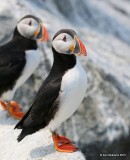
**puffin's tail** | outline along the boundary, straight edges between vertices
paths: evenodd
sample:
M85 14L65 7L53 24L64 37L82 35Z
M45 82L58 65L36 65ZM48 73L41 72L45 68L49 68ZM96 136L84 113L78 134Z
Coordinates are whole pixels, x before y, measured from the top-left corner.
M22 131L18 137L17 139L19 143L26 135L26 134L23 129Z
M26 136L31 134L34 133L34 129L32 128L23 128L20 134L17 139L19 143L25 136L26 138Z
M38 125L34 127L32 127L28 128L30 127L24 128L24 126L20 134L17 139L19 143L24 137L25 137L29 135L33 134L42 128L43 127L39 127Z
M26 137L28 135L35 133L36 131L35 132L33 128L27 129L29 128L26 128L22 129L22 130L20 134L17 139L19 143L24 137Z

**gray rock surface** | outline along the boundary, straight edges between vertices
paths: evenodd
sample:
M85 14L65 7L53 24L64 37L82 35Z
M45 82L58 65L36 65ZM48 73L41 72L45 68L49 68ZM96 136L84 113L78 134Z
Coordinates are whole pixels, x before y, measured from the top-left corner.
M14 119L4 111L2 109L0 105L0 159L3 160L61 160L59 159L66 160L85 160L85 158L83 154L80 150L76 152L72 153L63 153L59 152L54 149L54 145L52 139L50 130L47 128L38 132L37 133L32 135L25 138L22 142L18 143L16 139L20 133L20 130L14 130L14 127L18 121ZM27 83L19 94L18 92L18 96L19 96L24 93L27 94L26 91L30 91L29 92L32 90L28 87L25 87L31 84L29 79L28 85ZM21 101L22 104L26 104L26 101L24 101L24 97ZM27 96L29 97L34 96L30 94Z
M85 159L82 153L79 151L72 153L62 153L55 151L53 144L50 131L47 128L38 132L37 133L25 138L22 142L18 143L16 139L17 139L17 137L20 132L20 130L14 130L14 125L16 124L16 120L10 117L6 117L6 115L4 111L0 108L0 159L3 160L61 160L59 159L66 160L85 160Z
M129 134L130 122L130 70L129 72L130 64L130 12L129 8L130 2L129 0L90 0L80 0L82 1L74 0L75 1L67 0L66 1L60 0L25 0L21 1L17 0L11 1L5 0L2 5L4 6L0 9L0 24L5 27L0 28L0 35L1 33L0 42L2 43L6 41L11 33L12 29L20 18L26 14L31 13L40 17L45 23L50 33L50 40L51 40L56 31L62 28L74 28L78 34L85 43L86 43L88 54L87 58L81 58L81 61L88 75L88 90L85 98L75 115L62 125L60 131L72 139L83 151L89 159L95 160L95 156L99 156L100 153L126 153L127 155L126 159L130 159L130 153L128 149L130 146ZM33 98L40 85L47 75L51 67L52 59L50 43L46 45L40 44L42 61L40 66L31 78L17 92L14 98L20 102L23 107L23 110L26 110L33 100ZM99 158L105 160L105 157ZM8 16L7 12L11 13Z

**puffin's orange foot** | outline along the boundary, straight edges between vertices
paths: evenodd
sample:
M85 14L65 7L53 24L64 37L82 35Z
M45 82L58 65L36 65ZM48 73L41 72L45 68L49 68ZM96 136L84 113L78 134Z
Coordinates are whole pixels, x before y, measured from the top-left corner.
M61 152L65 152L69 153L74 152L78 150L78 148L70 142L70 140L63 136L60 136L56 134L52 133L52 137L54 142L54 146L57 151Z
M55 149L60 152L65 152L69 153L76 152L78 149L76 146L71 143L69 144L63 144L57 147L56 145L55 148Z
M7 110L7 104L3 101L0 100L0 103L3 109L6 110Z
M71 141L67 138L64 136L60 136L57 134L58 143L71 143Z
M21 117L23 117L25 113L22 112L20 108L20 107L17 102L12 101L8 103L8 109L7 109L10 115L16 119L20 119L19 120L23 118Z

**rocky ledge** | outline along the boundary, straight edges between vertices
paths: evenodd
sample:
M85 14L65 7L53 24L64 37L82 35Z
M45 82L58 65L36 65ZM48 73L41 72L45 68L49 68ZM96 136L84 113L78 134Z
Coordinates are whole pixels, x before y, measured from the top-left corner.
M38 132L37 133L27 137L22 141L18 143L16 139L17 139L17 137L20 132L20 130L14 130L14 127L16 123L16 120L15 120L8 115L7 115L5 111L2 111L0 108L0 159L3 160L85 160L85 159L82 153L79 151L72 153L62 153L55 150L53 144L50 131L47 128Z

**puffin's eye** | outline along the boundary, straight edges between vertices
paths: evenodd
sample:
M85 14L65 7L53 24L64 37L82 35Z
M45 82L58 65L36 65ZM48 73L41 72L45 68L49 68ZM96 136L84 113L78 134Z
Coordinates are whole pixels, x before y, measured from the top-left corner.
M32 21L30 19L29 25L31 26L32 25Z
M65 43L67 39L66 36L64 36L63 40Z

